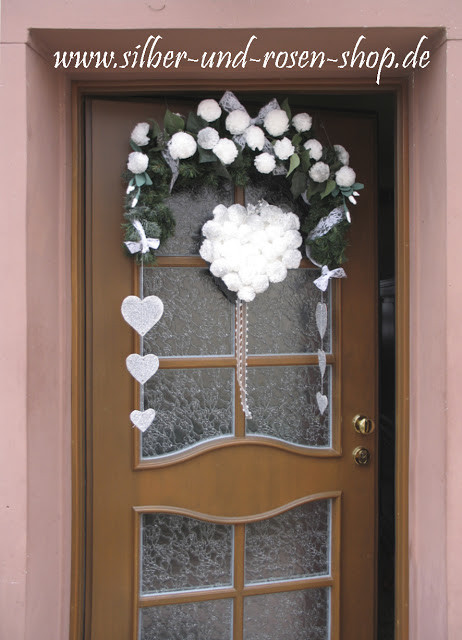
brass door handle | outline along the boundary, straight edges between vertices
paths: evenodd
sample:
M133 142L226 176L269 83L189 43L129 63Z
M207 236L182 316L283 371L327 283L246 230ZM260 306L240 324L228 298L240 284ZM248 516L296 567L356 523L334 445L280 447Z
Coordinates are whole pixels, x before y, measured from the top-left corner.
M366 416L358 414L353 419L353 424L356 432L363 435L367 435L373 432L375 428L375 425L372 419L366 417Z
M352 455L356 464L360 466L364 466L370 463L371 454L368 449L361 447L356 447L353 451Z

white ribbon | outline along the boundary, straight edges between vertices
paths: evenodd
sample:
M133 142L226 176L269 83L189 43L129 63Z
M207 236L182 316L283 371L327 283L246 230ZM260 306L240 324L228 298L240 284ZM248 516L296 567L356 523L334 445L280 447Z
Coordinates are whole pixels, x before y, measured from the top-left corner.
M239 101L232 91L226 91L223 95L219 103L224 110L229 113L236 110L248 113L244 106ZM250 125L259 125L263 123L264 119L269 112L276 109L280 109L279 103L274 97L272 100L260 109L258 115L250 120ZM233 135L233 140L242 150L246 144L245 135L243 134ZM272 144L265 138L265 145L263 150L274 155L274 149Z
M317 223L316 227L312 230L308 236L308 240L313 240L327 234L330 230L340 222L345 216L345 211L343 207L335 207L328 215L324 217Z
M128 241L124 243L127 247L131 254L133 254L141 251L142 254L149 252L150 249L157 249L160 244L160 240L155 238L147 238L143 226L139 220L134 220L132 224L138 233L140 237L140 242Z
M314 281L314 284L322 291L326 291L330 278L345 278L346 274L343 268L337 268L331 271L325 264L321 271L321 276Z
M162 155L172 172L172 176L169 188L170 192L171 192L179 174L179 161L177 158L176 160L171 156L170 152L167 148L162 151Z

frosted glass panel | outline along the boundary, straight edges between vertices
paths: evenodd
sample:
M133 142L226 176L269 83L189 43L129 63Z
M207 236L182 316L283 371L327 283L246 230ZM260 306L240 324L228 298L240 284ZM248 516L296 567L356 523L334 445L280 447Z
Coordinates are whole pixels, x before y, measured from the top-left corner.
M325 575L330 575L330 531L331 509L329 499L304 504L278 516L246 525L245 542L245 578L246 584L269 581Z
M228 206L233 203L233 188L229 182L223 181L219 187L204 185L199 187L197 182L179 190L174 189L172 194L166 203L170 208L176 221L175 236L166 241L156 253L162 256L174 255L178 256L187 255L198 255L201 239L201 229L204 223L212 217L214 208L220 203Z
M229 525L220 525L172 514L155 513L141 515L141 594L187 590L232 585L233 527Z
M244 640L330 640L330 588L319 588L306 590L247 597L244 601Z
M140 640L232 640L232 602L228 600L217 600L173 605L164 605L140 609Z
M318 269L304 269L290 270L284 282L271 284L267 291L259 295L248 305L249 319L248 335L249 339L249 354L317 353L320 343L320 339L315 320L316 305L321 299L321 292L313 283L320 273ZM329 321L324 341L324 351L331 351L330 325Z
M278 366L276 367L254 367L248 369L248 391L249 405L254 419L246 420L246 432L250 435L254 434L271 436L291 443L313 447L328 447L331 443L331 428L330 423L331 401L323 416L321 416L316 401L316 394L320 389L320 375L318 366ZM327 366L325 374L323 393L330 397L331 366Z
M232 433L234 422L234 369L227 368L213 369L160 370L144 385L145 408L153 408L157 412L153 425L141 436L141 454L143 459L175 452L203 441Z
M144 296L155 295L162 299L164 306L164 315L144 338L144 353L153 353L159 356L225 355L234 353L234 305L229 302L214 283L207 269L193 268L168 268L144 267Z
M257 180L255 180L245 188L245 194L246 204L255 204L261 199L265 200L270 204L280 207L284 211L291 211L302 217L308 213L308 207L299 197L295 202L290 190L290 181L284 176L278 176L280 177L259 175Z

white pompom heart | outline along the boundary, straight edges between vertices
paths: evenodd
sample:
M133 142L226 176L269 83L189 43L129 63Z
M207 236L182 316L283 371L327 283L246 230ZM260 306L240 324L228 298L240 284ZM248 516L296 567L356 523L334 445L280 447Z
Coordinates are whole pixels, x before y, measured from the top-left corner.
M265 291L271 283L282 282L287 275L287 270L298 268L302 257L298 248L303 241L298 229L300 225L298 217L292 212L285 213L280 208L261 200L257 205L249 205L247 209L241 205L235 204L227 208L223 205L215 206L213 220L207 221L203 227L204 240L200 249L200 256L210 264L210 270L214 276L221 278L228 289L236 294L241 301L250 302L259 294Z

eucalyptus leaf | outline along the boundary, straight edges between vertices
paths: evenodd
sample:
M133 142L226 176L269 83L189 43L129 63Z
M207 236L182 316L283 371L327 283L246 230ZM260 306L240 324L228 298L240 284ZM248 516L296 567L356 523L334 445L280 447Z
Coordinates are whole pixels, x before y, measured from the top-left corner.
M309 151L305 149L305 150L301 151L299 155L301 160L302 167L305 172L308 172L312 164L312 162L310 156Z
M147 120L151 125L152 132L152 136L153 138L157 138L161 132L161 129L158 124L156 120L152 118L148 118Z
M145 172L144 177L145 175L145 184L148 186L152 186L153 183L149 175Z
M289 105L288 98L287 98L282 102L281 107L281 109L285 111L290 121L292 116L291 115L291 110Z
M302 139L302 137L300 133L298 133L294 135L292 139L292 144L295 146L299 145Z
M289 170L286 175L287 175L287 178L300 164L300 157L295 152L290 158Z
M173 135L173 134L178 132L184 130L185 126L184 119L180 116L171 112L171 111L167 109L165 114L164 121L164 125L165 129L169 135Z
M292 194L295 199L299 197L304 191L306 187L306 180L307 182L306 175L301 171L295 171L292 178L291 189Z
M213 152L212 150L208 150L204 149L199 146L198 145L199 159L199 163L204 163L217 162L217 157Z
M189 133L196 134L202 129L208 126L208 123L202 118L195 113L191 111L188 116L186 127Z
M145 174L137 174L133 177L135 177L135 182L138 187L140 187L144 185L146 181L145 178Z
M360 183L354 183L352 187L353 190L357 190L358 191L364 188L364 184Z
M224 165L220 162L218 162L216 168L216 174L229 180L231 180L231 176L230 174Z
M132 140L130 140L130 145L133 150L137 152L141 152L142 151L140 147Z
M329 181L328 179L324 190L321 195L322 200L323 199L331 193L336 187L337 186L335 180L330 179Z

